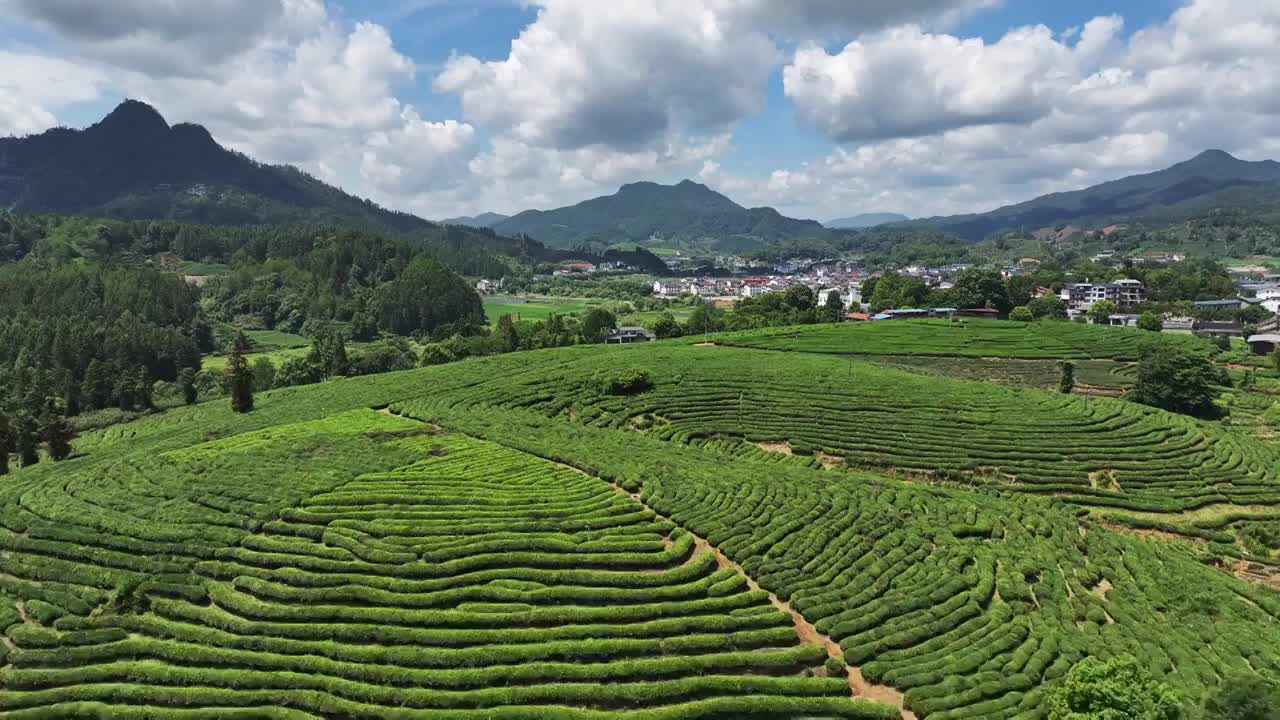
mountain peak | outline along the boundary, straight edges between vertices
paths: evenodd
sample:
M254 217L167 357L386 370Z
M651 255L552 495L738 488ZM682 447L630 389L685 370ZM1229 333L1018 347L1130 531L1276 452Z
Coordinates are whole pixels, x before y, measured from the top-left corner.
M1192 159L1192 162L1207 160L1220 161L1218 160L1239 161L1234 156L1220 149L1210 149L1204 151Z
M156 129L167 131L169 126L165 119L153 106L137 100L127 99L122 102L97 125L107 127L125 127L137 129Z

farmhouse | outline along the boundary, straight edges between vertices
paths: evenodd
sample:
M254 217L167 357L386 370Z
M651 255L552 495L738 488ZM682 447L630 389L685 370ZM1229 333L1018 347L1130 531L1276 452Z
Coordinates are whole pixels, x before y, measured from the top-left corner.
M655 340L656 336L645 328L637 326L623 326L606 336L606 344L628 344L642 342L647 342Z
M1251 336L1247 339L1249 345L1252 352L1259 355L1268 355L1274 353L1280 346L1280 334L1259 334Z

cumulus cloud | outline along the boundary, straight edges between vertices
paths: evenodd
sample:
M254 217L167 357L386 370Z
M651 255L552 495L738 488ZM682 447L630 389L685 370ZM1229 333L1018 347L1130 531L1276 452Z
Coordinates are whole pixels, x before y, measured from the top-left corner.
M531 145L571 150L597 144L634 150L664 137L671 131L718 134L742 117L764 107L764 81L779 58L776 48L766 35L740 23L735 15L715 12L719 0L618 0L604 9L595 0L542 0L538 18L514 40L508 58L489 62L467 55L453 57L435 80L435 89L459 94L466 118Z
M216 72L221 63L268 40L289 43L324 19L326 13L322 0L202 0L198 3L184 3L171 0L115 0L106 3L93 0L7 0L12 12L34 21L74 41L78 49L87 56L157 76L170 75L205 75Z
M56 124L55 109L66 105L95 99L106 84L106 75L93 69L83 69L73 62L29 52L0 51L0 135L20 135L38 132Z
M784 71L784 87L801 119L840 142L929 135L964 126L1031 122L1049 113L1071 87L1073 79L1097 63L1121 26L1120 18L1100 18L1089 22L1073 48L1058 40L1045 25L1015 29L991 45L978 38L959 38L951 35L927 33L914 26L896 28L856 40L834 55L815 45L799 49Z
M381 191L394 195L418 193L457 185L465 180L468 161L474 153L471 147L476 132L471 125L451 120L440 122L425 122L410 105L401 114L401 125L393 129L375 132L369 138L362 154L361 175Z
M1137 31L1125 41L1120 17L1102 17L1060 34L1042 26L1014 29L994 44L905 26L859 37L835 53L810 46L799 47L784 70L785 89L800 120L830 137L840 147L804 170L822 181L822 205L816 208L812 192L792 192L772 179L754 181L754 193L779 189L778 201L798 212L890 210L916 215L975 211L1163 167L1215 146L1254 160L1274 154L1280 145L1280 6L1239 0L1193 0L1173 13L1167 21Z

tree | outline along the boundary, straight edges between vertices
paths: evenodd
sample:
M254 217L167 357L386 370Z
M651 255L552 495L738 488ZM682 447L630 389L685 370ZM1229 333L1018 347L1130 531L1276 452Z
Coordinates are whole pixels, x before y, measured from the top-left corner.
M1207 357L1194 354L1180 347L1166 343L1150 342L1141 349L1137 371L1137 384L1128 397L1134 402L1175 412L1200 417L1214 417L1221 413L1214 402L1220 378L1216 367Z
M724 314L712 304L703 302L694 307L685 325L687 335L694 335L718 332L724 329Z
M817 305L816 297L814 293L809 287L802 285L794 285L786 289L783 295L783 300L784 304L793 310L799 312L809 311L816 309Z
M1204 717L1209 720L1280 720L1280 685L1267 680L1256 674L1245 674L1226 677L1218 688L1207 696L1204 707Z
M1065 360L1060 363L1060 373L1059 392L1063 394L1069 394L1073 392L1075 387L1075 379L1074 375L1075 367L1075 363L1069 360Z
M243 332L238 332L229 349L228 361L224 371L224 384L230 397L231 408L235 413L247 413L253 410L254 403L253 392L253 375L244 356L249 348L249 343Z
M1093 303L1088 312L1088 319L1095 324L1104 325L1109 324L1109 320L1110 316L1116 314L1119 309L1115 302L1108 300L1100 300Z
M111 371L107 364L95 358L89 362L85 372L83 383L83 394L86 404L92 409L100 409L108 407L113 401L114 384L111 375Z
M1012 309L1009 315L1009 320L1013 321L1028 322L1034 321L1035 317L1029 308L1025 306L1020 306Z
M519 349L519 335L513 319L510 314L504 314L498 318L497 329L497 333L501 352L511 352Z
M843 322L845 318L845 306L840 294L834 290L830 290L828 294L825 304L823 308L825 316L826 322L836 323Z
M683 329L671 313L664 311L654 322L651 329L658 339L665 339L679 337L683 334Z
M21 467L28 467L37 464L39 460L38 446L39 442L38 426L35 418L28 412L20 412L13 426L14 430L14 448L19 457L19 463Z
M1069 672L1064 683L1049 695L1049 720L1178 720L1185 716L1178 697L1166 684L1156 682L1149 672L1131 656L1120 656L1106 661L1090 656L1076 664Z
M68 422L57 407L51 404L46 410L41 423L40 436L44 443L50 459L56 462L64 460L71 455L71 444L74 434Z
M10 454L13 450L13 446L10 427L10 421L6 415L0 413L0 476L9 474L9 458Z
M1002 312L1009 312L1012 308L1007 287L999 270L992 268L971 268L962 272L956 277L953 287L947 291L949 300L960 308L995 308Z
M1273 369L1278 373L1280 373L1280 346L1271 354L1271 358Z
M263 355L255 359L251 367L251 371L253 376L253 384L255 391L266 391L272 389L276 384L277 369L274 363L268 358Z
M196 403L198 398L198 389L196 385L196 371L191 368L183 368L178 377L178 381L185 405L192 405Z
M1163 320L1156 313L1148 311L1143 313L1139 318L1136 326L1140 329L1155 332L1161 332L1163 329Z
M602 343L606 335L616 327L616 318L613 313L604 308L598 307L591 309L583 315L581 322L581 335L584 343Z
M1064 320L1068 318L1067 306L1058 295L1047 295L1031 300L1027 306L1037 320Z
M362 311L354 314L351 319L350 324L350 335L353 340L359 342L365 342L370 341L376 338L378 333L377 325L372 316Z

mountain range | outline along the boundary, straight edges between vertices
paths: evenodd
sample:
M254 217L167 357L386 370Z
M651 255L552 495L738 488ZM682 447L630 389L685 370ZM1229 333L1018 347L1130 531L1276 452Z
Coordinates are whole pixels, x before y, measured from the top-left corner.
M823 223L828 229L861 229L911 220L908 216L895 213L865 213L850 217L834 219Z
M731 252L748 251L776 241L846 238L858 230L886 224L891 228L931 227L974 242L1006 229L1032 230L1066 224L1088 227L1128 220L1175 222L1222 208L1280 208L1280 162L1248 162L1213 149L1164 170L1132 176L1077 191L1052 194L983 213L914 220L888 213L855 215L826 223L790 218L769 207L746 208L707 186L687 180L671 186L643 181L622 186L616 193L552 210L528 210L509 217L495 213L453 218L441 225L355 197L290 166L262 164L219 145L203 126L184 123L170 126L155 108L129 99L95 124L82 130L58 128L22 138L0 138L0 208L29 213L58 213L134 219L172 219L213 224L339 223L374 227L446 246L460 256L478 249L545 260L566 255L562 249L656 243Z
M1093 226L1124 220L1176 221L1204 214L1219 208L1254 208L1280 205L1280 163L1269 160L1253 162L1241 160L1221 150L1210 150L1161 171L1127 177L1077 191L1050 194L1025 202L978 214L928 218L919 222L970 240L980 240L1001 230L1042 228L1065 224Z
M491 228L495 225L509 218L511 216L490 212L486 212L473 216L464 216L445 219L440 221L443 225L452 225L473 227L480 228Z

